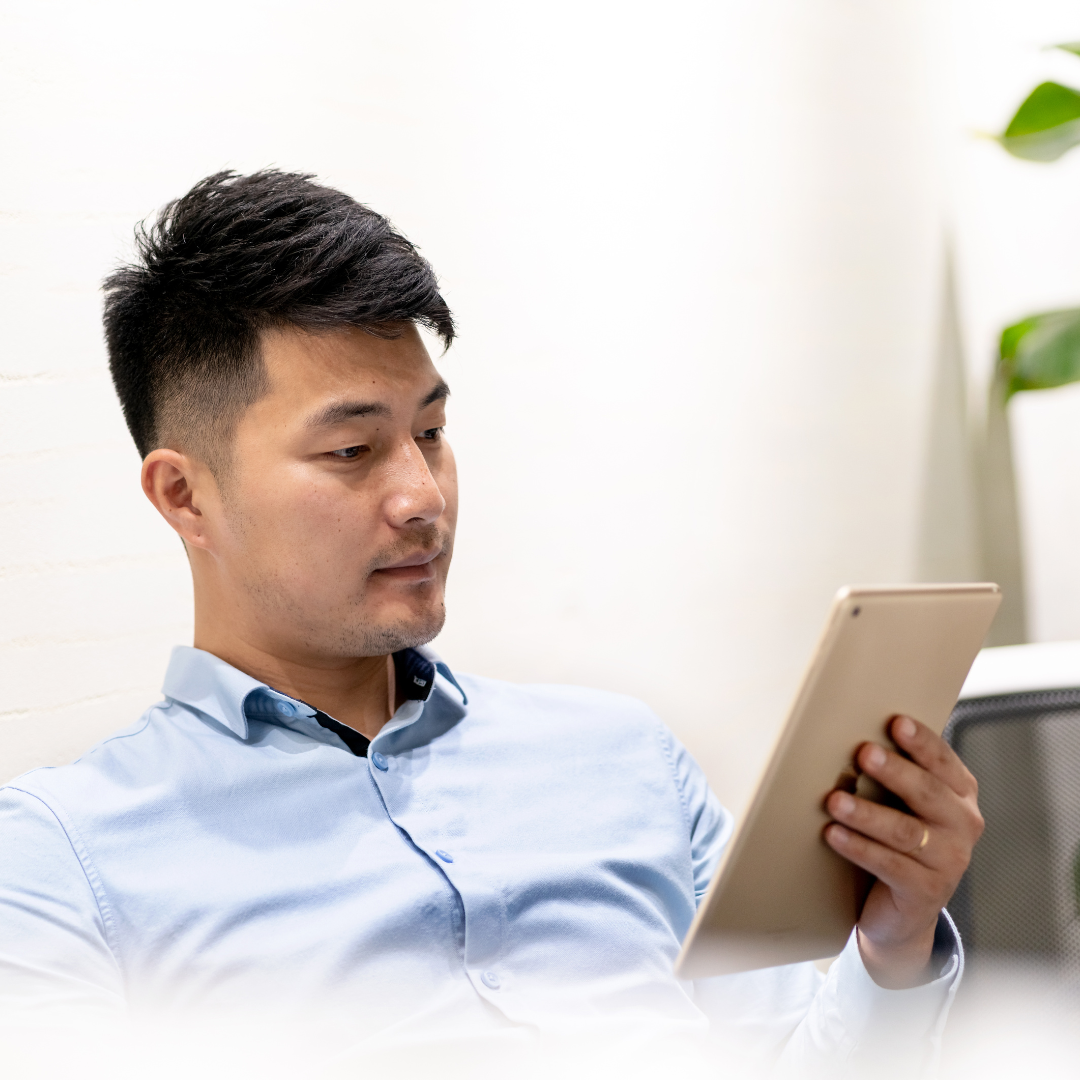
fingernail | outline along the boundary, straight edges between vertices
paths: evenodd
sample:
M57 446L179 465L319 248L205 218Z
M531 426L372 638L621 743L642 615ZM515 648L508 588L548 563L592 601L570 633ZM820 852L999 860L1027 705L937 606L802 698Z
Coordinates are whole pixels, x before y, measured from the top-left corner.
M866 754L865 759L868 766L872 768L880 768L886 763L886 755L884 750L878 745L871 745Z
M895 731L898 736L906 740L913 738L916 732L916 727L913 721L907 717L901 717L897 722L895 726Z
M833 824L830 829L830 838L833 842L841 844L846 844L848 837L848 831L841 826Z
M850 795L845 792L839 792L834 798L834 806L838 812L845 815L849 814L854 810L855 804L854 800Z

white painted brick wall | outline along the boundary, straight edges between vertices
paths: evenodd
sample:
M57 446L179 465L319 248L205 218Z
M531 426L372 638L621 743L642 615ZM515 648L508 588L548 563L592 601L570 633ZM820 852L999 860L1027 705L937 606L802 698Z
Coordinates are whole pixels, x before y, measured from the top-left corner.
M62 259L55 251L36 252L27 243L18 262L4 265L4 366L0 389L0 615L0 777L10 777L37 765L63 763L100 737L136 718L157 693L171 643L191 639L190 583L181 546L143 498L138 486L138 462L107 375L100 330L99 264L82 267L82 277L51 275L47 258ZM25 278L50 283L50 275L57 284L36 294L25 286ZM7 247L8 222L0 219L0 241L5 257L18 247ZM99 245L107 265L115 256L108 243ZM56 225L39 217L37 227L48 234ZM34 231L28 222L20 222L23 239Z

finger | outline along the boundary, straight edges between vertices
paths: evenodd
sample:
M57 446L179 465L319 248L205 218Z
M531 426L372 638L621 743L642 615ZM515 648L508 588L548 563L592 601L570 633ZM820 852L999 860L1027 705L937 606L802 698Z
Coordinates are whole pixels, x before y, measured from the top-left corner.
M826 808L835 820L848 828L929 866L947 865L950 854L942 844L923 845L926 827L922 820L892 808L876 804L843 791L834 791L827 800Z
M961 797L942 781L918 764L878 745L870 743L862 746L855 757L859 766L866 773L902 799L916 816L934 824L956 827L965 821L965 807Z
M938 735L924 725L905 715L892 719L888 732L898 746L916 762L962 797L971 797L977 794L977 781L952 748Z
M910 896L922 893L933 896L937 892L933 884L933 872L907 856L834 822L827 828L824 835L827 843L839 854L876 877L892 890L903 896Z

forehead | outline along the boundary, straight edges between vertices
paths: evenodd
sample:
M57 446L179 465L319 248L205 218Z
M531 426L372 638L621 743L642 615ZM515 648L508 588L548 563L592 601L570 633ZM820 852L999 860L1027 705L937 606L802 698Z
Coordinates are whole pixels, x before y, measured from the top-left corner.
M394 338L380 338L353 327L313 334L291 327L265 332L260 341L263 362L269 385L268 397L286 402L293 409L348 392L371 397L379 393L427 393L438 375L419 333L412 324L397 324Z

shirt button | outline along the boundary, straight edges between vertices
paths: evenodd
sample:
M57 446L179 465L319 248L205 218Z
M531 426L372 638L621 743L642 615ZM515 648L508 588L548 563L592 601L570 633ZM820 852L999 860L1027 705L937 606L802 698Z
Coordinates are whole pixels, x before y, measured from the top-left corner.
M435 853L440 859L446 863L453 863L454 859L449 853L439 848Z
M288 702L280 700L276 702L276 708L279 713L286 716L294 716L296 712L295 706Z
M492 971L484 971L481 976L481 982L490 989L494 990L500 987L500 980L496 973Z
M380 770L385 772L388 768L388 762L385 756L380 752L376 751L371 754L372 763Z

